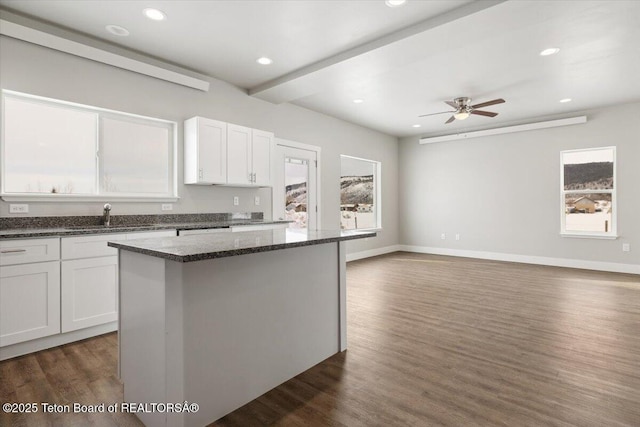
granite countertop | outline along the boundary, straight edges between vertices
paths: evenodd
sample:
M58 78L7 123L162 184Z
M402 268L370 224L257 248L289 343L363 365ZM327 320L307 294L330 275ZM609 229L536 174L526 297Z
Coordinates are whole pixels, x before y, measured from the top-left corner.
M371 237L376 237L376 232L327 230L311 231L304 231L292 229L271 230L209 235L196 235L162 238L130 240L123 242L108 242L109 246L120 249L180 262L189 262L283 249Z
M239 218L235 219L223 217L228 214L192 215L174 215L169 218L162 216L139 216L133 217L134 223L126 223L132 219L123 216L119 218L121 222L115 221L112 226L107 227L98 223L99 217L64 217L34 218L40 222L34 224L30 223L15 225L0 229L0 239L12 239L38 237L53 237L78 236L90 234L121 233L136 231L171 230L199 230L209 228L225 228L242 225L274 224L287 223L291 221L266 221L260 217Z

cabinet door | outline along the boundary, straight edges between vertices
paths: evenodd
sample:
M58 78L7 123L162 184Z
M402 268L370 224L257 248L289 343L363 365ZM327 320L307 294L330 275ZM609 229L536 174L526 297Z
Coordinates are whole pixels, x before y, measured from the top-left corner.
M118 259L116 255L107 257L62 261L61 308L62 333L110 322L117 320L118 304Z
M274 134L269 132L254 129L252 132L252 170L254 174L254 184L261 186L272 186L272 177L273 145L274 141Z
M200 183L223 184L227 182L227 124L223 122L201 118L198 121L198 164L199 162L198 174Z
M58 260L49 262L0 267L0 347L57 334L60 330L60 264Z
M250 164L251 148L252 130L246 127L230 124L227 125L227 184L252 185L251 174L252 172Z
M227 123L200 117L194 117L184 122L184 178L185 184L226 184L227 150Z

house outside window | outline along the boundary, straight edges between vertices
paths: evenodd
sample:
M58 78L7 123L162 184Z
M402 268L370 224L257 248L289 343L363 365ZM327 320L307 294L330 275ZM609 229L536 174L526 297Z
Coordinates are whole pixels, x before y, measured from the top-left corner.
M381 229L381 162L343 155L341 155L341 164L340 197L341 198L340 213L341 229L347 230L356 229Z
M615 238L617 226L616 213L616 156L615 147L603 147L594 149L570 150L561 152L561 234L565 236L586 237Z

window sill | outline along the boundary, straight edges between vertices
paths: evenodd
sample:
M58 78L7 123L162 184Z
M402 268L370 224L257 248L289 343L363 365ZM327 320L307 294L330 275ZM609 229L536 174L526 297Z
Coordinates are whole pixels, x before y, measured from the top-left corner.
M584 234L564 233L560 233L561 238L562 237L572 238L593 239L610 240L614 240L618 239L619 235L606 235L588 234Z
M164 196L156 197L130 196L95 195L64 195L60 194L50 195L46 194L34 195L12 195L2 194L0 197L4 202L62 202L66 203L97 202L120 202L143 203L160 203L179 202L179 197Z

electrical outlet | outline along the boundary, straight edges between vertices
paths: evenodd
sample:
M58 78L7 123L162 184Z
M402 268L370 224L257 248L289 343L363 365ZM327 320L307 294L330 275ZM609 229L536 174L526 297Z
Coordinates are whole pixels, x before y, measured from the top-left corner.
M28 204L10 204L9 207L9 212L12 213L28 213L29 211Z
M239 204L239 198L238 196L234 196L233 201L234 206L238 206Z
M446 239L446 234L444 233L441 234L441 239L444 240Z
M161 206L162 211L171 211L173 209L173 205L169 203L170 204L162 204L162 208Z
M630 252L630 244L628 243L623 243L622 246L622 251L625 252Z
M460 234L456 234L455 236L455 240L458 241L460 240Z
M259 196L255 196L254 200L254 204L257 206L261 205L260 204L260 198Z

